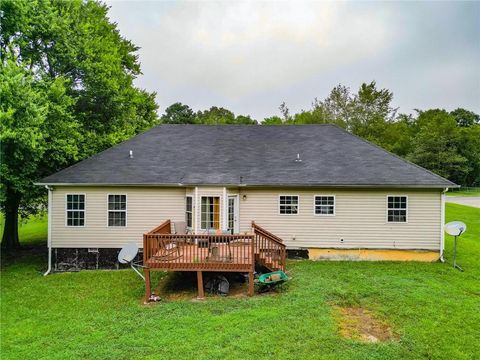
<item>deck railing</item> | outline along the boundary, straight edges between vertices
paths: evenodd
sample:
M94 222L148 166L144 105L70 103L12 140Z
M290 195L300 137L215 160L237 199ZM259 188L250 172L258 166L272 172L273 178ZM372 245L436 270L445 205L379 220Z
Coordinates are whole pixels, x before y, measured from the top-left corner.
M165 222L155 228L151 230L148 234L171 234L171 220L166 220Z
M144 263L148 268L181 271L226 271L249 272L254 270L254 235L250 234L242 235L207 235L154 233L151 232L144 235Z
M286 254L286 247L283 243L282 239L256 224L255 222L252 222L252 227L255 238L254 240L255 246L255 253L260 261L270 269L279 269L285 272Z
M143 248L144 264L147 268L154 269L180 271L221 271L254 272L256 260L271 269L285 270L286 247L280 238L253 222L252 227L253 233L249 234L198 235L194 234L172 234L171 220L168 220L144 235L143 242Z

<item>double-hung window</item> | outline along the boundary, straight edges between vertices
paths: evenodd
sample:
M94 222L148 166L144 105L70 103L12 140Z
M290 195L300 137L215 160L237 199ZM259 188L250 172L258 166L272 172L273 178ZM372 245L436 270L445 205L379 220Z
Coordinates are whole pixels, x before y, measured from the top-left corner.
M127 220L127 196L124 194L108 194L108 227L125 227Z
M299 212L299 197L296 195L280 195L279 198L279 213L282 215L291 215L298 214Z
M81 227L85 226L85 194L66 194L66 226L73 227Z
M335 196L331 195L319 195L314 197L314 209L315 215L332 216L336 215L335 214Z
M191 196L187 196L186 199L185 218L187 228L191 229L193 226L193 199Z
M407 211L408 201L407 196L387 196L387 222L398 222L403 223L407 222Z

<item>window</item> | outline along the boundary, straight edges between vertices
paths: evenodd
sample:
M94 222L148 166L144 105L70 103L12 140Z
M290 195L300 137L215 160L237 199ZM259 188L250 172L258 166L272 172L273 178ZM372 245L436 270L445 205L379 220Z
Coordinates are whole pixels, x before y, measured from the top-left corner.
M126 226L126 220L127 202L126 195L120 195L114 194L116 195L108 195L108 226L111 227L119 226L124 227Z
M407 196L387 196L387 222L407 222Z
M193 199L191 196L187 196L186 199L185 219L187 228L189 228L191 229L193 225Z
M85 224L85 194L66 194L66 225L73 227L83 227Z
M314 201L314 209L315 215L335 216L335 196L331 195L326 196L322 195L323 196L315 196Z
M298 196L285 195L281 195L279 198L279 213L282 214L298 214L299 208L299 203Z
M220 229L220 197L201 197L201 229Z

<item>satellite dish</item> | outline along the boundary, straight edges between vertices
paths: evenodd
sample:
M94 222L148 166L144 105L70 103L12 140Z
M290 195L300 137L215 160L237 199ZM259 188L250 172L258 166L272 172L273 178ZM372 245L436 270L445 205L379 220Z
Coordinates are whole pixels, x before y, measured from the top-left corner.
M445 225L445 232L453 236L458 236L465 232L467 228L466 224L460 221L452 221L454 222L450 222Z
M135 242L129 242L127 245L122 248L118 255L118 259L119 263L126 264L132 262L133 260L136 256L138 252L138 247Z
M464 233L465 232L467 228L466 224L460 221L452 221L454 222L450 222L445 225L445 232L446 232L450 235L454 236L454 246L453 263L453 267L463 272L464 271L462 267L458 265L457 266L456 259L457 237Z

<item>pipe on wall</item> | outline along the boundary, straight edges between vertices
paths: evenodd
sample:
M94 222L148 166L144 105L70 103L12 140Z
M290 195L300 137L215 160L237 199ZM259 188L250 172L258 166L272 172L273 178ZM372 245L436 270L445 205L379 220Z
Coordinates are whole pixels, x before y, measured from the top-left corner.
M445 240L445 233L444 229L445 221L445 201L446 193L448 190L448 188L446 188L442 191L441 196L441 217L440 232L441 230L440 239L440 257L439 259L442 263L445 262L444 256Z
M48 267L46 271L43 275L44 276L48 275L51 271L52 267L52 248L51 243L52 213L52 202L53 188L47 185L45 187L48 191L48 203L47 207L48 215L47 222L48 220L48 238L47 242L48 250Z

